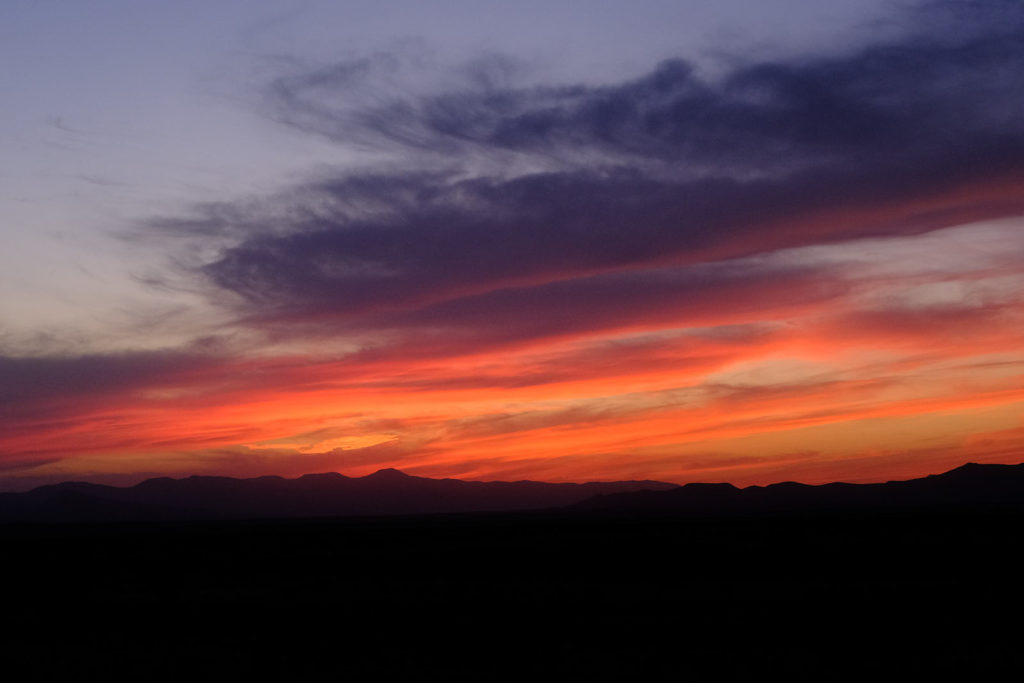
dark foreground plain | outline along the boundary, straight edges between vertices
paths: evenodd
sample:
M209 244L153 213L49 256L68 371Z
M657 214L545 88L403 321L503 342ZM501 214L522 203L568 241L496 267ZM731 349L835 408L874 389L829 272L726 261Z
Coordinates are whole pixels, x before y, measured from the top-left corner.
M991 677L1024 669L1020 624L1024 594L1019 561L1024 516L1014 510L933 508L878 512L693 515L564 511L306 520L80 524L11 524L0 528L4 554L5 663L24 680L254 681L471 680L686 680L838 680L870 677L915 679L943 672Z

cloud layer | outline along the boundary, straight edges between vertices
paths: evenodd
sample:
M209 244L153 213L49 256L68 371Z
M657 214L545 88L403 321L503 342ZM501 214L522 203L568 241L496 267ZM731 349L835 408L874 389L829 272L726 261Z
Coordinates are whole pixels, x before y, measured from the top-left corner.
M300 471L312 462L354 468L393 464L427 474L569 478L658 477L683 481L696 472L751 482L781 472L836 477L913 471L912 457L895 455L887 471L883 454L922 452L919 471L930 471L959 444L979 457L1005 458L1020 406L1024 178L1024 12L1019 2L931 3L911 13L900 39L827 55L743 64L712 80L681 59L667 61L629 82L594 85L518 85L482 72L449 90L374 88L381 79L401 80L401 58L382 56L281 75L267 86L265 102L271 117L335 145L373 147L386 161L371 169L325 170L271 197L195 207L192 218L161 219L139 229L150 241L176 251L194 288L236 317L232 332L244 331L247 345L140 355L0 359L5 411L0 445L8 462L31 463L121 453L126 462L184 460L220 471ZM979 446L985 431L1000 434L998 451ZM970 420L928 418L968 411L979 417ZM323 455L317 444L348 444Z

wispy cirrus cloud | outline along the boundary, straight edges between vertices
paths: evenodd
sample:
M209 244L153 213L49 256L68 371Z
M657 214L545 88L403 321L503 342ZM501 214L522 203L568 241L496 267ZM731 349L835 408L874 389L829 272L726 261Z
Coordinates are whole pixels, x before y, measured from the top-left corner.
M382 54L286 74L272 82L266 96L275 116L286 123L344 144L364 140L451 155L465 155L479 150L504 149L592 165L598 151L609 165L655 160L670 163L671 175L769 176L832 163L893 161L934 153L939 142L950 155L961 149L975 152L1021 127L1010 92L1019 92L1018 72L1022 58L1020 7L1009 0L979 2L927 2L894 19L905 24L898 40L784 61L743 61L713 80L702 78L685 59L667 60L650 73L630 81L600 85L514 86L515 68L508 60L486 60L477 65L464 85L432 93L401 82L402 55Z
M191 226L195 230L233 235L227 246L201 266L201 275L214 287L240 295L258 316L333 316L343 320L383 311L413 310L474 295L585 278L598 274L725 260L786 248L873 236L907 235L1024 211L1024 125L1018 111L1024 92L1016 75L1024 67L1023 12L1013 3L992 2L968 9L963 3L931 3L907 16L903 40L784 62L747 63L711 81L680 60L667 62L641 77L622 84L512 87L495 78L473 78L445 92L405 95L396 89L375 90L375 79L400 71L401 59L385 55L282 76L271 83L267 94L276 118L342 145L370 139L400 160L405 153L430 154L405 158L420 170L328 173L269 201L218 208ZM536 161L494 172L476 161L498 154ZM915 26L927 13L929 33Z
M648 469L656 477L681 479L717 457L722 471L770 473L771 465L841 473L841 458L831 441L879 420L923 426L885 431L893 452L928 454L928 412L996 414L983 428L1013 437L1009 407L1022 399L1012 384L1019 379L1024 196L1024 10L1018 2L930 2L897 17L907 28L876 44L781 60L742 61L712 79L683 60L669 60L626 82L600 84L527 84L501 59L463 79L436 79L403 91L402 58L388 54L280 74L264 90L264 114L335 146L373 148L379 163L371 167L315 170L303 181L259 199L230 199L140 225L132 237L170 252L176 267L150 280L167 287L182 281L221 312L223 342L182 351L0 361L12 410L0 421L10 429L0 442L10 460L51 459L62 453L218 452L243 471L259 471L275 458L340 468L396 463L424 474L456 473L481 477L530 472L561 478L612 478ZM769 435L817 429L802 446ZM321 443L358 444L372 436L384 443L319 452ZM756 454L747 439L763 439L764 453Z

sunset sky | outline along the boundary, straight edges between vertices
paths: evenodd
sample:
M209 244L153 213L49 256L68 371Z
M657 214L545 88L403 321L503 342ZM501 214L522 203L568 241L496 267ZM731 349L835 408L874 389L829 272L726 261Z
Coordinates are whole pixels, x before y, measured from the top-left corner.
M388 466L421 476L471 479L728 481L741 486L782 481L884 481L941 472L966 462L1024 462L1024 3L1014 0L903 2L876 0L385 1L183 0L5 0L0 9L0 480L0 491L71 479L126 485L156 475L366 474Z

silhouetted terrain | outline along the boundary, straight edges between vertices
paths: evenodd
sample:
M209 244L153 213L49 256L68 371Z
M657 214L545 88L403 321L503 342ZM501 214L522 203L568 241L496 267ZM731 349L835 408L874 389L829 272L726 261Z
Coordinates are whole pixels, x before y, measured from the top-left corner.
M527 510L559 507L575 503L595 495L642 490L661 490L675 488L674 484L652 481L570 483L518 482L484 482L414 477L391 468L354 479L337 473L312 474L293 479L270 476L249 479L197 476L182 479L154 478L126 488L76 482L45 486L23 493L0 493L0 521L159 521L199 519L277 519L303 517L397 514L417 514Z
M885 485L804 487L790 484L740 490L720 485L700 485L649 493L605 495L561 510L291 519L76 523L10 523L0 526L5 586L2 616L9 665L23 668L16 680L278 681L403 680L560 680L813 681L855 679L937 680L952 673L970 680L1018 680L1024 668L1019 621L1024 605L1019 559L1024 553L1024 509L1017 503L1022 467L969 466L939 476ZM195 490L196 480L150 482L141 488ZM233 480L198 480L204 486L253 486ZM368 483L403 476L388 471ZM147 499L155 506L173 499Z
M249 479L221 477L157 478L124 488L76 482L40 487L29 492L0 494L0 521L92 522L103 521L152 521L234 519L275 519L313 517L455 513L549 509L569 506L575 514L651 514L720 515L899 510L923 507L984 508L1022 508L1024 504L1024 465L982 465L970 463L946 473L913 480L871 484L836 483L812 486L790 482L740 489L728 484L690 484L683 486L653 481L571 483L517 482L483 482L413 477L392 468L354 479L335 473L305 475L294 480L271 476Z
M595 496L574 506L578 512L711 515L736 514L852 512L884 512L934 508L1005 510L1024 511L1024 464L1010 465L968 463L951 471L918 479L872 484L833 483L815 486L789 482L740 489L730 484L690 484L669 490L626 492Z

